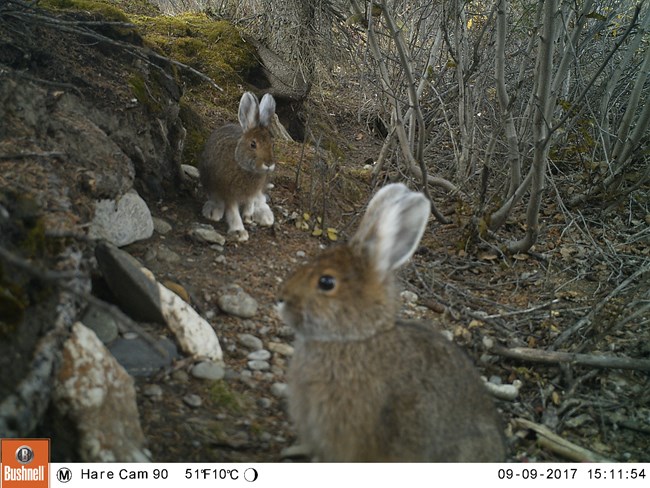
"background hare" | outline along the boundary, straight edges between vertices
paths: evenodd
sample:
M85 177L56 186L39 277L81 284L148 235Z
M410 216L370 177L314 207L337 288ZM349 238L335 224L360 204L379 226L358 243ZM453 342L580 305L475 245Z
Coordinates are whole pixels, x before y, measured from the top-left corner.
M245 92L240 101L238 117L239 125L229 124L215 130L208 139L200 158L199 167L202 185L209 197L202 210L203 216L211 220L218 221L225 215L228 226L228 232L234 234L237 241L246 241L249 237L243 222L250 223L254 221L265 226L273 225L274 217L263 192L266 186L268 174L276 168L273 157L273 141L269 128L275 113L275 101L271 94L265 94L260 104L255 94ZM240 213L242 207L243 223Z
M300 441L317 460L334 462L375 461L497 462L505 460L506 450L497 412L476 370L469 359L457 346L424 324L395 320L399 304L393 272L412 256L423 234L430 211L429 203L423 195L409 191L402 183L385 186L372 200L358 230L349 244L331 248L300 269L286 282L278 307L283 320L296 330L295 352L288 373L290 415L297 428Z

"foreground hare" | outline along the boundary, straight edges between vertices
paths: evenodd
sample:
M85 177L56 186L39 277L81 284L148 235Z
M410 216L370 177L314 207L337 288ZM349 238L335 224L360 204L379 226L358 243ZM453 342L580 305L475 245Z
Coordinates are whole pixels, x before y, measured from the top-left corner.
M349 244L329 249L299 270L286 282L278 307L282 319L296 330L295 352L288 373L290 415L296 426L300 442L317 460L330 462L379 461L497 462L505 460L505 447L497 413L474 367L464 353L442 335L419 323L396 321L399 304L393 272L410 258L422 237L429 215L429 203L422 194L411 192L403 184L392 184L381 189L371 201L358 230Z
M225 215L228 226L228 232L234 234L237 241L247 241L249 236L243 224L255 221L261 225L268 226L273 225L274 217L263 193L267 182L267 177L275 168L273 157L273 142L269 127L275 112L275 99L269 94L264 95L260 104L254 94L246 91L241 98L239 108L239 125L233 124L226 125L214 131L207 141L199 162L201 181L209 199L204 206L202 213L208 219L218 221ZM243 223L240 213L241 206L244 219Z

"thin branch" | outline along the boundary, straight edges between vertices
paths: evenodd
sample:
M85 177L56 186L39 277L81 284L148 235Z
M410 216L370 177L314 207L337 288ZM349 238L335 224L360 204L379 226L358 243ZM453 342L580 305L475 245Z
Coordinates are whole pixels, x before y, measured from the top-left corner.
M578 322L561 333L554 342L552 347L557 348L563 344L573 335L591 322L596 315L617 295L633 282L635 280L646 273L650 272L650 265L638 269L634 274L633 274L625 280L604 298L597 303L590 311L590 312L581 318Z
M549 364L556 364L569 363L581 366L588 366L600 368L637 370L642 371L650 371L650 360L610 356L595 354L589 354L562 352L519 347L511 348L507 348L496 345L490 349L491 352L504 357L530 362Z

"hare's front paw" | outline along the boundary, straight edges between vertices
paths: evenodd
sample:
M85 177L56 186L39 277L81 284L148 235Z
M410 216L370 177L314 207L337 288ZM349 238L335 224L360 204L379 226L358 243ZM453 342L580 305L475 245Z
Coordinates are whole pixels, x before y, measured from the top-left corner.
M260 225L269 227L273 225L274 221L274 216L272 211L270 207L266 201L266 197L262 194L261 194L256 197L254 204L253 221Z
M208 200L204 205L202 210L202 214L206 219L219 222L223 217L225 209L225 205L221 202L215 202L212 200Z
M274 217L273 213L268 204L264 203L262 207L258 207L255 211L252 219L260 225L269 227L274 224Z

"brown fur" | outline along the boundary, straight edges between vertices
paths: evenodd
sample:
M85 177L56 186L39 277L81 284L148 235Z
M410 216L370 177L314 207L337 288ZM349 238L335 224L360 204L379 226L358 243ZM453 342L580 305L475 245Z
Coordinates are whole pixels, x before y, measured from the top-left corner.
M412 253L421 236L413 227L424 228L428 214L428 202L402 186L393 186L372 202L359 230L350 243L328 250L298 270L286 281L278 307L282 318L296 330L295 352L288 371L289 414L296 427L299 439L317 460L337 462L392 461L405 462L498 462L506 460L506 449L499 417L477 371L463 351L443 336L422 324L394 320L399 305L392 271Z
M268 172L261 170L261 164L271 165L273 161L273 142L268 129L261 127L254 128L244 134L240 125L230 124L213 131L206 143L200 159L199 168L202 186L211 198L223 200L226 204L235 203L242 204L259 192L263 190L267 180ZM244 167L239 163L235 156L239 154L243 155L250 164ZM249 144L255 140L256 148L252 149Z

